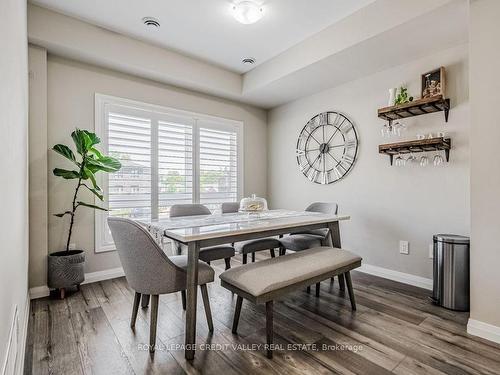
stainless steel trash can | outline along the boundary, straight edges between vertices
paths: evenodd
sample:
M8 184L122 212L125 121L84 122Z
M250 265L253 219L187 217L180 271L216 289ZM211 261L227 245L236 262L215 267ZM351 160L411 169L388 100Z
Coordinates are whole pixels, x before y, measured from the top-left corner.
M449 309L461 311L469 311L469 264L470 242L469 237L457 235L443 234L438 234L433 237L434 242L433 255L433 298L434 303Z

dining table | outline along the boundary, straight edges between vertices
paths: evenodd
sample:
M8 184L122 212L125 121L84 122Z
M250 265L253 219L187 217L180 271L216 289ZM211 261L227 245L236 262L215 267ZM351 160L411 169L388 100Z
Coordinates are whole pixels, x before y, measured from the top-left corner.
M152 220L136 220L146 227L158 243L162 243L165 238L176 242L188 256L187 271L186 316L185 325L185 359L190 360L194 359L196 343L196 323L197 301L198 265L200 248L208 247L273 236L280 236L293 233L325 228L329 229L329 234L326 245L341 248L339 222L351 218L347 215L338 215L304 211L295 211L280 209L258 212L243 212L156 219Z

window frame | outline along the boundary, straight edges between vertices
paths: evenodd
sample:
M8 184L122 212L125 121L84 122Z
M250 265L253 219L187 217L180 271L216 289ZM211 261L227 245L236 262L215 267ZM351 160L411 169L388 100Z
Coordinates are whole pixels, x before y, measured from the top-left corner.
M206 127L203 122L211 123L210 128L224 131L235 131L237 136L237 199L243 198L244 174L244 122L240 121L157 105L103 94L95 93L95 132L101 140L100 149L108 155L108 132L107 113L112 108L125 108L128 114L135 114L141 117L145 116L151 120L151 168L152 172L151 181L151 205L152 215L158 212L158 182L157 167L158 159L157 142L158 138L152 135L158 133L158 122L168 116L189 118L192 122L193 182L192 202L198 203L200 199L199 185L200 175L199 131L200 127ZM106 220L108 215L106 211L95 210L94 236L95 244L95 253L102 253L116 250L114 244L106 240L106 231L108 231ZM108 173L97 173L96 178L99 185L103 187L104 193L104 201L100 202L102 207L109 208L108 199ZM202 121L202 125L197 124ZM156 203L156 208L152 206Z

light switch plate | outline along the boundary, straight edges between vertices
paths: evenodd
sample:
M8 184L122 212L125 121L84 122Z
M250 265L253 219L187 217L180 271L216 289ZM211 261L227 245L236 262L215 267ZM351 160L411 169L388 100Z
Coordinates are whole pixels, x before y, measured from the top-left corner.
M401 240L399 243L399 250L400 254L403 254L408 255L409 253L409 243L410 242Z

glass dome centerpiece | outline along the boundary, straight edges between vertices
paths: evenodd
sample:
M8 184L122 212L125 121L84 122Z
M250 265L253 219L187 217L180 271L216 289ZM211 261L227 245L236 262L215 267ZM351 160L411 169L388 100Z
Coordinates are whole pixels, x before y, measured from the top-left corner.
M250 197L243 198L240 203L240 207L239 210L240 212L253 213L259 213L263 211L267 211L268 209L267 202L265 198L257 197L256 194L252 194L252 196Z

